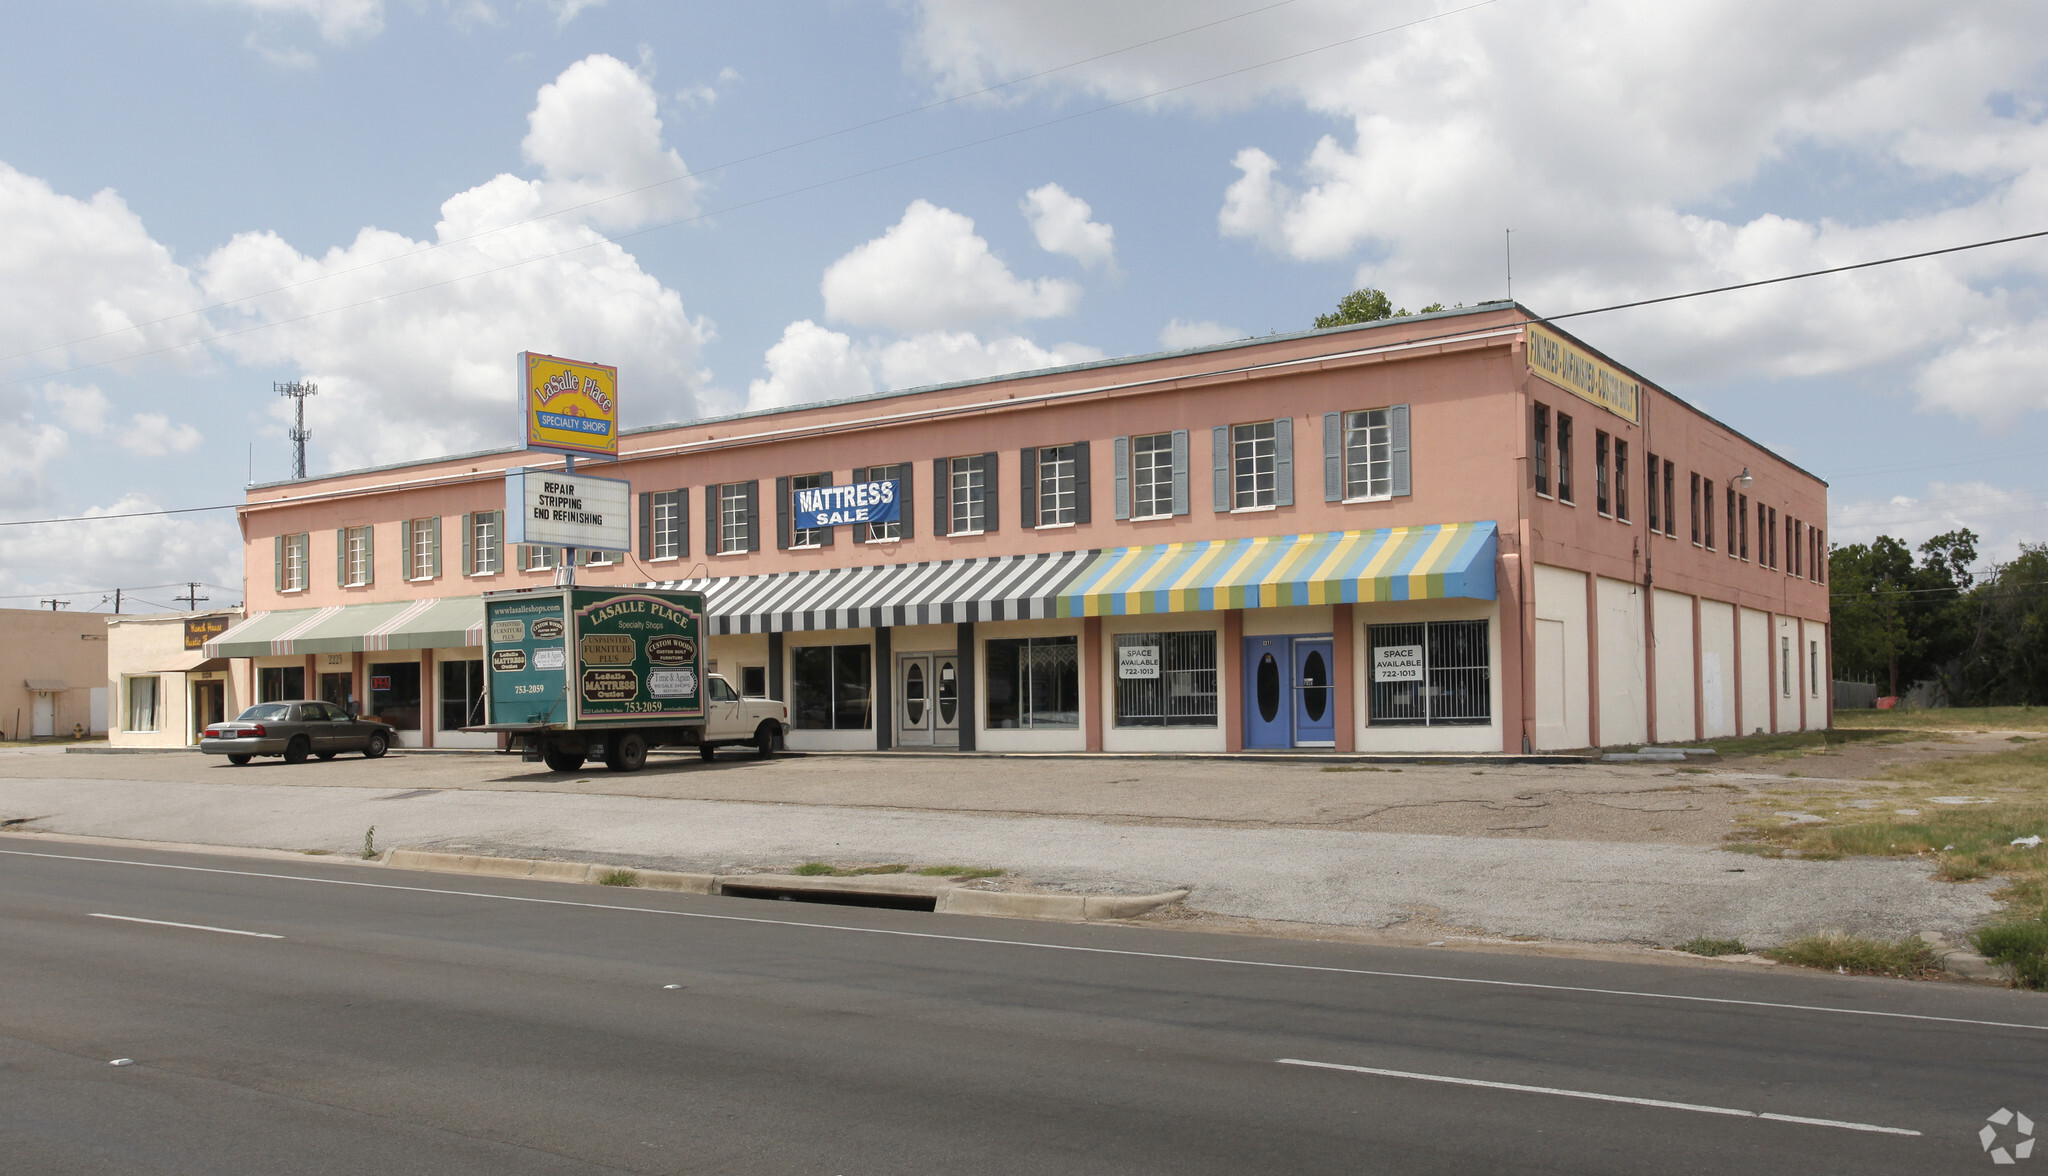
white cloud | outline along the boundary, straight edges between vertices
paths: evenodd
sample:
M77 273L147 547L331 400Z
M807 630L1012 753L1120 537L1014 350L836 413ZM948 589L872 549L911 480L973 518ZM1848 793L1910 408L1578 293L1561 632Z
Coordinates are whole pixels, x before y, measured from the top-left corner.
M194 426L183 423L173 424L164 413L137 413L129 427L115 437L116 443L136 456L153 457L189 452L202 444L203 437Z
M314 22L323 40L335 45L346 45L374 37L383 31L384 9L382 0L215 0L246 9L264 18L307 18Z
M69 453L69 439L64 430L37 418L33 410L31 396L20 387L0 386L0 428L9 438L8 460L0 465L0 512L49 503L51 499L50 471L52 466Z
M1942 8L1900 1L1820 0L1790 9L1761 0L1570 0L1471 11L1147 101L1206 111L1285 101L1331 120L1335 129L1312 143L1241 145L1217 215L1221 233L1299 261L1362 260L1357 280L1390 289L1399 303L1474 302L1505 294L1501 229L1515 228L1515 293L1527 304L1554 312L1714 286L2028 231L2048 220L2048 124L2039 117L2048 6L2017 0ZM1936 348L1970 352L1935 367L1923 383L1923 404L1990 421L2039 405L2005 379L2032 346L1967 337L1987 325L2012 340L2040 338L2039 289L2048 282L2048 253L2025 246L1964 254L1579 322L1580 328L1649 371L1702 379L1726 376L1799 376L1882 367L1905 372ZM1192 0L1171 10L1065 0L922 0L914 47L945 92L1049 69L1238 11L1228 0ZM1259 15L1053 73L1024 86L1123 100L1360 34L1358 5L1340 0L1299 0L1282 17ZM1838 219L1806 214L1812 177L1844 194ZM1370 18L1385 27L1429 13L1424 5L1395 0ZM1994 377L1981 387L1945 376L1966 367ZM1734 28L1769 28L1764 38L1727 36Z
M1104 266L1114 273L1114 230L1111 225L1091 221L1092 209L1086 201L1069 193L1057 183L1049 183L1026 193L1021 205L1040 247L1049 252L1070 256L1088 268Z
M1921 496L1898 495L1887 499L1838 499L1830 503L1828 541L1832 544L1866 543L1884 533L1915 547L1932 536L1967 527L1979 536L1979 565L2009 560L2018 555L2021 542L2040 542L2039 520L2048 516L2048 500L2031 490L2000 487L1981 481L1954 483L1934 481Z
M100 522L0 528L0 596L196 580L231 586L242 583L242 544L231 514L109 519ZM130 494L104 505L70 513L93 517L159 509L159 504L147 496ZM98 602L73 596L73 611L89 610ZM217 604L238 602L240 596L214 593ZM123 611L141 611L132 600Z
M206 293L217 300L293 285L222 314L228 322L275 325L222 341L221 348L247 364L290 367L321 386L306 404L316 468L333 469L420 458L511 443L515 438L514 355L528 349L615 364L622 369L622 410L629 425L698 417L711 390L698 358L713 328L586 220L619 226L623 218L657 216L689 197L686 183L569 215L541 217L564 200L644 177L680 172L682 162L659 142L651 88L615 59L595 57L576 63L542 91L524 148L547 176L534 182L503 174L444 201L433 242L372 228L318 257L302 254L274 233L242 233L208 257L203 266ZM281 400L271 409L282 420L291 409Z
M769 376L749 383L748 409L765 409L825 401L874 392L874 377L847 334L831 331L807 319L789 324L778 342L769 348L764 357Z
M1003 335L985 339L971 332L929 332L883 345L876 351L874 363L886 388L898 389L953 382L1103 359L1103 353L1095 347L1069 343L1045 347L1021 336Z
M1921 406L1979 419L1990 427L2011 426L2023 413L2048 409L2048 320L2036 319L2030 322L1973 329L1967 339L1941 353L1921 369L1914 382Z
M69 385L53 381L42 385L41 396L66 426L79 432L95 435L103 433L110 427L111 404L97 385Z
M655 94L645 78L620 60L599 53L572 64L554 81L542 86L529 120L530 131L521 144L523 156L546 176L545 201L557 208L600 201L581 213L607 228L620 228L695 212L699 184L676 151L663 145Z
M821 285L828 319L902 331L946 330L1071 314L1080 298L1080 286L1059 278L1019 279L989 248L968 217L920 199L910 204L900 221L881 236L854 249L827 268Z
M1208 320L1185 322L1175 317L1159 332L1160 345L1170 351L1232 341L1246 337L1246 332Z
M549 7L555 12L558 28L565 27L584 11L603 6L607 0L547 0Z
M686 106L708 108L714 105L723 93L720 88L741 79L741 74L735 69L729 66L721 69L712 82L703 83L680 90L674 96L676 100Z

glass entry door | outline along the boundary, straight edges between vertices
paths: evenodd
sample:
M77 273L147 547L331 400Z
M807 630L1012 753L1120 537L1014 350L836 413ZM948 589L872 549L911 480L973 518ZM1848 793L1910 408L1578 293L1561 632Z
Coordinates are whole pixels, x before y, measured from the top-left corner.
M899 655L897 674L897 744L904 747L957 746L960 715L959 666L957 655L948 653L919 653Z

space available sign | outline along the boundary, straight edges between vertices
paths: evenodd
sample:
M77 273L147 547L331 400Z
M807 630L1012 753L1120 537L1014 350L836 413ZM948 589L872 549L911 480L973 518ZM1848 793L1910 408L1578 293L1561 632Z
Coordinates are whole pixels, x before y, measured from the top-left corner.
M900 516L901 483L897 479L796 490L792 493L792 527L803 530L828 528L843 525L897 521Z
M1160 646L1127 646L1119 645L1118 650L1118 677L1123 680L1156 679L1160 677Z
M506 542L618 552L629 551L630 484L627 480L596 478L583 475L513 469L506 475Z
M1422 682L1425 676L1423 646L1416 645L1379 646L1372 650L1373 681L1377 683Z

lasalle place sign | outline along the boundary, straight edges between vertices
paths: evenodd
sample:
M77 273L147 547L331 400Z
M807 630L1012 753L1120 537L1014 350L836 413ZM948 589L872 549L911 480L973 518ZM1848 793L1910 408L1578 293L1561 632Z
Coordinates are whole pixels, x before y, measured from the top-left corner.
M808 530L855 524L884 523L899 520L901 484L897 479L797 490L793 492L792 521L793 528Z
M522 391L522 426L526 447L569 454L616 458L618 450L618 371L615 367L524 351L518 356Z

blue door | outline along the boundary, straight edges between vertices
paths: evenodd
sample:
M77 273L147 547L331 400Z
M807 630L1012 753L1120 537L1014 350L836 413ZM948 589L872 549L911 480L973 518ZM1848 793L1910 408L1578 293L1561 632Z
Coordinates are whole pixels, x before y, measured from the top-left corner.
M1295 638L1292 642L1292 680L1293 741L1295 746L1334 746L1334 718L1333 643L1332 639L1311 639Z
M1250 748L1285 748L1293 745L1293 706L1290 687L1291 667L1290 639L1286 637L1254 637L1245 639L1245 747Z

